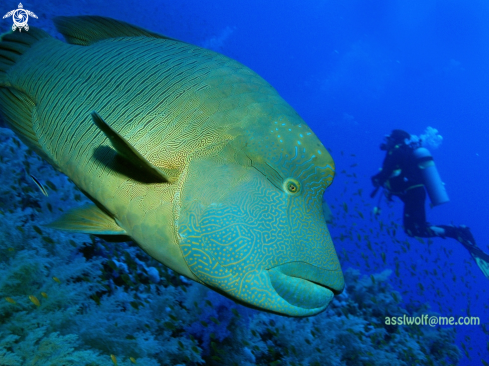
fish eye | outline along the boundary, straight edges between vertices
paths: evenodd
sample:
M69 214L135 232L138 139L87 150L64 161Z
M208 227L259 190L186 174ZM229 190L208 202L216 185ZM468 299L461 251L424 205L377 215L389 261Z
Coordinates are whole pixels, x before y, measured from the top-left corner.
M289 178L285 180L284 185L285 191L290 194L297 194L300 190L300 184L297 180L290 178Z

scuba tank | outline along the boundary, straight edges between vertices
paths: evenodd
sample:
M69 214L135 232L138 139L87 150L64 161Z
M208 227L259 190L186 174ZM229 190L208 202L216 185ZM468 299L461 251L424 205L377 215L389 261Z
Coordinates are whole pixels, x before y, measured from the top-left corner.
M434 206L449 202L449 198L444 185L436 168L433 158L427 148L419 147L412 151L422 175L425 186L431 201Z

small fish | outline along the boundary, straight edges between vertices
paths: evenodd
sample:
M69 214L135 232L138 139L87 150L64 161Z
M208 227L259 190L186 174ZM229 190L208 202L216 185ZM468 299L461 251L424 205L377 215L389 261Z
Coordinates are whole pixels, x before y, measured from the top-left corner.
M112 361L114 364L115 365L117 365L117 360L115 355L111 354L110 356Z
M16 301L14 300L10 297L5 297L5 300L12 304L16 304Z
M46 183L47 186L54 191L57 191L57 189L55 185L51 181L47 180Z
M60 284L62 282L58 279L60 278L54 277L51 278L56 282Z
M47 299L48 297L47 293L45 292L41 292L41 295L45 298Z
M34 302L34 304L39 307L41 305L38 299L33 295L29 295L29 298L33 304Z
M44 186L40 183L38 179L31 174L29 174L29 175L34 182L38 187L40 189L44 196L48 197L48 194Z
M42 231L38 226L34 225L32 226L35 231L40 235L43 235L43 232Z
M132 363L136 364L137 363L135 358L133 357L131 357L129 358Z
M399 302L399 299L396 293L395 292L391 292L391 295L394 300L396 303Z

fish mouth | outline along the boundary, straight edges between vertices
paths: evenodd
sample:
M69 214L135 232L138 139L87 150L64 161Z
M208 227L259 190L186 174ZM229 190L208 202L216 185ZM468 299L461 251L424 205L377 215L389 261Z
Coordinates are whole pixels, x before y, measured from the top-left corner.
M324 269L302 262L290 262L272 268L268 270L269 277L272 285L277 294L290 304L305 309L325 309L335 296L342 292L344 287L344 281L341 269L330 270Z

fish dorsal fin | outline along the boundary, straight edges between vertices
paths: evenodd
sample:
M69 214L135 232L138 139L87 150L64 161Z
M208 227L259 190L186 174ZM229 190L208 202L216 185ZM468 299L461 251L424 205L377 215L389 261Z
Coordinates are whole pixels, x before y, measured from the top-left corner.
M174 40L173 39L144 29L125 22L105 17L97 16L60 16L54 18L54 22L58 31L65 37L68 43L78 45L87 46L102 40L113 38L128 37L145 37Z
M168 175L158 168L154 166L133 147L126 139L116 132L113 128L109 126L97 112L92 112L91 115L96 126L101 130L111 142L118 154L123 158L131 163L132 165L151 177L157 182L170 182L173 175Z
M126 231L118 225L114 219L94 204L89 204L84 206L71 210L66 213L58 219L51 223L44 226L56 229L98 235L127 235Z

